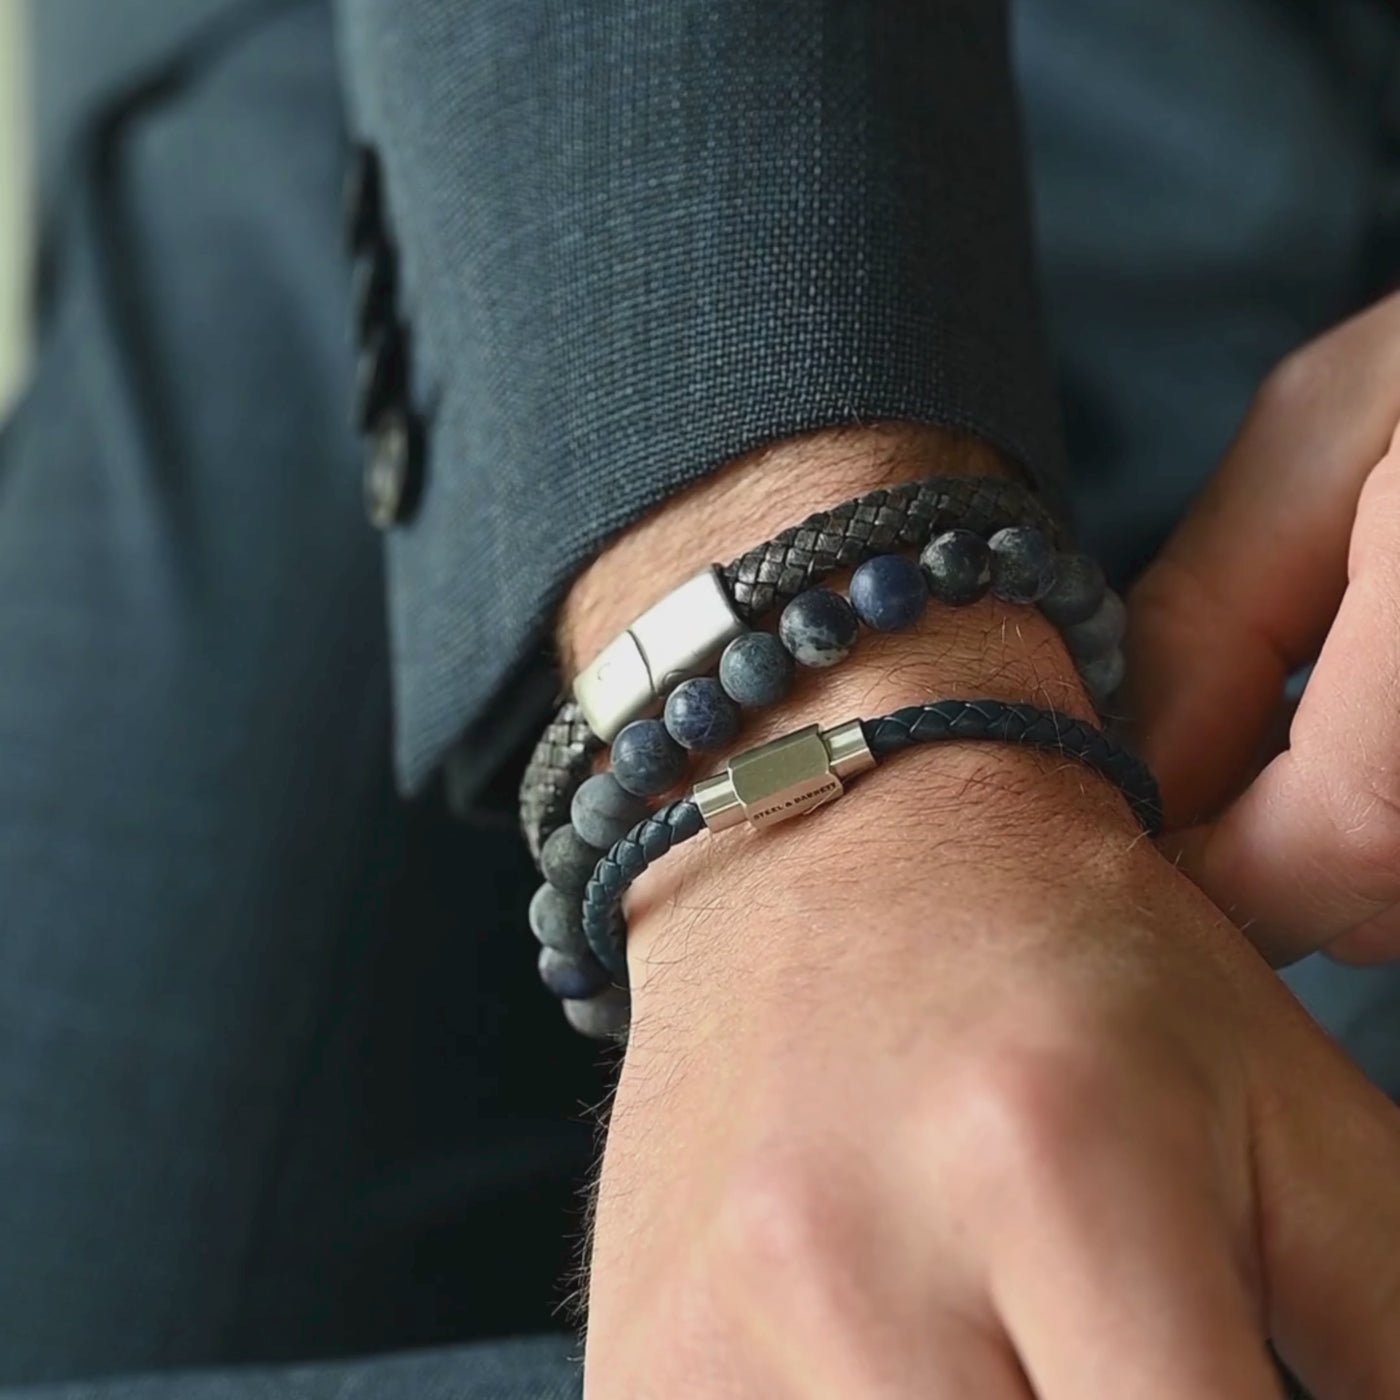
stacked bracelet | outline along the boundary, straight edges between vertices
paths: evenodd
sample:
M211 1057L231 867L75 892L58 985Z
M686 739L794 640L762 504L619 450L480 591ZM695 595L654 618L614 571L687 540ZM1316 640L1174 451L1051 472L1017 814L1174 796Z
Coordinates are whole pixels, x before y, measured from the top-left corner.
M541 736L525 772L520 793L521 824L530 853L538 862L545 837L568 821L573 794L592 770L593 760L627 723L650 710L680 679L703 673L728 641L840 569L853 568L872 556L900 549L922 550L935 536L959 527L988 539L1002 528L1038 528L1058 549L1063 542L1061 528L1032 491L1018 482L982 477L930 478L876 491L813 515L722 567L716 566L681 586L609 644L574 681L574 698L564 704ZM1097 568L1088 560L1066 578L1091 583Z
M1160 830L1161 806L1156 784L1148 768L1107 732L1054 710L990 700L946 700L905 708L873 720L853 720L825 732L814 725L731 759L723 773L698 784L689 797L666 805L637 824L601 857L585 887L579 926L601 989L607 986L606 999L570 1016L576 1026L599 1036L626 1030L626 927L621 911L622 896L639 875L674 847L705 830L719 831L746 821L760 829L811 811L842 795L847 781L876 766L880 759L915 744L945 741L999 742L1027 746L1081 762L1119 786L1146 832Z
M985 539L963 528L943 532L928 543L918 559L895 553L872 556L854 570L847 597L824 587L808 589L785 605L775 634L745 631L728 643L720 657L718 678L703 676L682 680L668 696L661 717L632 720L615 736L611 749L611 772L626 793L650 799L674 790L685 777L690 755L729 748L741 730L741 710L771 705L787 696L797 668L820 670L838 665L855 651L862 626L887 633L916 625L932 599L954 608L971 605L989 594L1011 604L1039 604L1060 627L1094 705L1101 709L1123 678L1121 642L1126 613L1120 598L1105 586L1102 572L1082 554L1057 554L1039 529L1010 526Z
M713 568L684 584L615 639L575 681L576 703L563 708L539 743L522 787L522 823L546 880L530 905L530 925L541 945L540 974L581 1030L625 1012L582 934L582 893L598 857L648 815L652 800L681 785L692 754L729 748L741 730L741 712L777 703L789 692L797 666L822 670L848 657L863 625L882 632L916 624L931 598L953 608L970 605L990 593L1008 603L1035 604L1062 630L1088 691L1100 708L1122 679L1123 606L1092 559L1056 548L1058 528L1033 496L1017 483L958 478L912 483L815 515L723 569ZM854 565L848 598L812 584L847 565ZM745 625L784 603L775 636ZM606 739L612 739L612 772L587 777ZM660 717L636 717L665 698ZM892 550L919 545L918 560ZM718 655L718 675L701 674Z

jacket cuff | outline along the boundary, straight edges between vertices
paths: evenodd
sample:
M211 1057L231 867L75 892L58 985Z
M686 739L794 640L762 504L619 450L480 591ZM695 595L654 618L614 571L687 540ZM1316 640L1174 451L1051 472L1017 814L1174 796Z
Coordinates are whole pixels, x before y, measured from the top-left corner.
M342 37L356 128L382 152L386 200L402 262L400 313L411 328L412 394L427 418L426 479L420 510L388 542L401 785L416 792L464 732L477 752L498 751L521 717L510 680L538 670L554 609L567 584L607 538L678 488L759 445L823 427L892 418L932 423L978 434L1052 485L1061 470L1057 425L1034 300L1027 197L1003 6L990 0L713 0L702 6L666 0L341 0Z

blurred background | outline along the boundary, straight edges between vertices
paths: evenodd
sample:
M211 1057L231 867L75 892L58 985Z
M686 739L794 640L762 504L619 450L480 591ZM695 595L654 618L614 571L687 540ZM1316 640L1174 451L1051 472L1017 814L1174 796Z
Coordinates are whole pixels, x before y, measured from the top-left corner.
M25 62L25 10L28 0L0 0L0 415L9 407L24 377L28 350L27 281L31 245L31 218L27 78Z

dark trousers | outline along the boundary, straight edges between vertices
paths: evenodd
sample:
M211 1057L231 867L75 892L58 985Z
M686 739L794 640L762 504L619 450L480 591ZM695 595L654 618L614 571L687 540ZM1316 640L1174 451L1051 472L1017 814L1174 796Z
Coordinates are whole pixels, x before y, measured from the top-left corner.
M522 918L531 871L511 825L508 783L466 825L450 821L437 794L405 805L391 788L380 542L362 521L337 199L345 139L329 12L317 1L253 4L48 0L35 7L41 49L42 338L34 384L0 439L0 1387L81 1380L72 1393L229 1397L338 1394L352 1375L367 1395L546 1399L578 1390L568 1341L459 1348L492 1337L557 1330L593 1132L579 1108L600 1098L605 1077L536 985ZM1086 535L1124 577L1145 559L1225 445L1257 380L1283 352L1381 290L1400 259L1400 89L1396 21L1381 5L1247 0L1035 0L1020 11L1020 46L1051 316ZM1313 962L1289 979L1380 1083L1400 1092L1400 978ZM103 1382L100 1377L346 1355L434 1347L420 1358L163 1381Z

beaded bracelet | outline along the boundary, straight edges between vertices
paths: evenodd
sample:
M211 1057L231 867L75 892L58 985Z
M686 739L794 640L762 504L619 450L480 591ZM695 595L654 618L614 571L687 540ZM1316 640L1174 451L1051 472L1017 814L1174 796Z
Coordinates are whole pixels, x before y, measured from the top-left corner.
M683 780L689 752L727 748L739 734L741 709L773 705L788 693L797 665L821 668L845 659L855 645L860 623L882 631L914 624L933 597L952 606L967 606L989 592L1014 601L1034 601L1059 622L1090 693L1099 704L1122 676L1121 637L1124 613L1122 602L1104 586L1102 573L1081 555L1055 554L1040 531L1011 526L986 541L966 530L945 531L925 547L919 564L903 555L877 555L858 566L851 579L850 601L824 588L810 589L791 601L781 614L777 634L744 631L721 653L718 676L685 679L668 697L663 718L633 721L613 740L612 771L585 778L571 796L571 820L552 832L543 844L539 863L546 880L530 904L529 926L543 948L539 971L549 987L570 1002L587 998L602 972L553 956L576 943L579 899L600 855L650 811L650 798L674 789ZM1106 687L1095 672L1106 672Z
M520 792L521 825L531 854L540 863L544 839L568 821L573 794L591 772L594 758L630 720L640 717L682 679L703 674L728 641L841 568L853 568L873 556L903 548L920 550L941 533L960 528L987 538L1008 527L1038 528L1058 549L1063 542L1061 528L1032 491L1020 483L992 477L930 478L876 491L811 516L723 567L714 566L675 590L613 641L574 679L574 698L564 704L541 736L524 774ZM1049 616L1060 606L1066 613L1059 626L1087 621L1103 592L1102 573L1083 556L1066 556L1081 561L1055 580L1042 605ZM1098 592L1087 612L1073 605L1086 589L1091 596Z
M639 822L598 860L570 924L568 943L543 950L540 969L547 985L565 1000L565 1012L574 1028L599 1039L625 1031L628 1012L625 922L620 909L623 895L640 874L674 847L707 829L715 833L746 822L760 830L816 809L844 794L846 782L876 766L879 760L914 744L949 741L997 742L1022 745L1076 760L1117 784L1146 832L1159 832L1163 815L1156 782L1147 766L1107 732L1055 710L991 700L943 700L905 708L872 720L852 720L825 731L813 725L734 757L722 773L698 783L689 797L670 803Z

